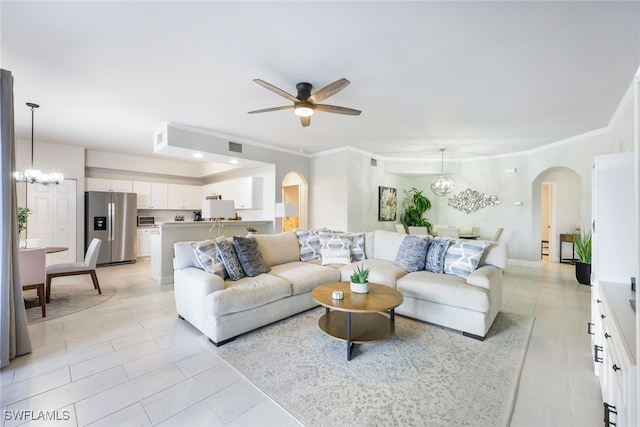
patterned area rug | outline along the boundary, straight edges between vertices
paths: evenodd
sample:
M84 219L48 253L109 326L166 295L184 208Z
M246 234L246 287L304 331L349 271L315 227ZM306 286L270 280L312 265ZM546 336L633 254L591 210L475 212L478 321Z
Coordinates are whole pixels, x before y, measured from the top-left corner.
M396 333L386 341L356 346L351 362L346 360L346 343L329 337L319 330L317 323L325 309L317 308L255 331L217 348L209 343L208 348L235 368L303 424L309 426L506 426L509 422L522 367L534 319L511 313L500 313L484 342L465 337L458 333L396 315Z
M116 293L116 289L102 283L100 285L102 294L99 294L89 279L87 283L63 283L60 279L56 279L52 282L52 287L51 302L46 304L46 317L43 318L36 291L34 290L24 291L23 295L25 302L28 323L35 323L64 316L89 308L102 303L110 299ZM61 282L57 284L55 280L59 280Z

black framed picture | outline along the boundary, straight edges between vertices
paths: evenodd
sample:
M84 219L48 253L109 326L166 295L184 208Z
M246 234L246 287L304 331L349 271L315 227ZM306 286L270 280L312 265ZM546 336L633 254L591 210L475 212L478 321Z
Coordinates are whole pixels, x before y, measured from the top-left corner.
M378 221L396 221L397 205L397 189L391 187L379 186L379 210Z

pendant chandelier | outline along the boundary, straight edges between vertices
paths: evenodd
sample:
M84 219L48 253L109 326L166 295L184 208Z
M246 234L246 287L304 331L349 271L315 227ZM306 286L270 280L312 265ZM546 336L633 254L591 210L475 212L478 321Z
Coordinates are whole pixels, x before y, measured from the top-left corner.
M15 171L14 176L17 182L37 183L45 185L52 183L58 184L64 180L63 174L58 172L46 173L42 173L40 170L33 167L34 149L34 110L40 106L37 104L28 102L26 105L31 108L31 167L23 172L21 171Z
M449 177L444 175L444 168L443 157L445 148L440 149L441 153L441 176L433 180L431 186L433 193L440 197L444 197L452 191L454 184L453 180Z

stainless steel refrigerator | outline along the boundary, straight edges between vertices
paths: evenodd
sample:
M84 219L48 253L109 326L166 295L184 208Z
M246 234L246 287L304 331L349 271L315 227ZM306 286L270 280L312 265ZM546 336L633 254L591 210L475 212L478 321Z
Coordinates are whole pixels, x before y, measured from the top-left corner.
M94 237L102 240L97 263L99 265L115 263L132 262L136 261L137 217L137 195L132 193L90 191L85 193L85 251Z

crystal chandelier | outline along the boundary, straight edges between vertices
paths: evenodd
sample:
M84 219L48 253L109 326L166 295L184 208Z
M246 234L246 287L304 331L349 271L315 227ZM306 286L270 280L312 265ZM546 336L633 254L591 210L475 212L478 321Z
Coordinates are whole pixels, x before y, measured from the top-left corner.
M34 110L40 106L37 104L28 102L26 105L31 108L31 167L23 172L19 171L14 172L14 176L17 182L22 182L37 183L45 185L52 183L58 184L64 180L63 174L58 172L54 172L47 174L33 167L34 149Z
M441 153L441 176L433 180L431 187L433 193L440 197L444 197L452 191L454 184L453 180L449 177L444 175L444 170L443 157L445 148L440 149Z

